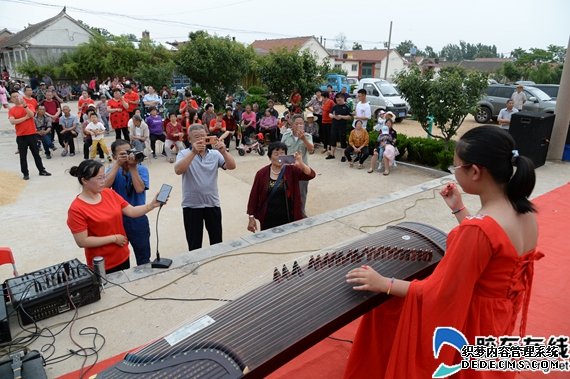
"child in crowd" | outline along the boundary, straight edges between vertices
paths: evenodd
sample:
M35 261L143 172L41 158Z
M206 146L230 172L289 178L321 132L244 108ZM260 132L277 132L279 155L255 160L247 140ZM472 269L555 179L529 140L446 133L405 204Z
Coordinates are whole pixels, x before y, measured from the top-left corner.
M90 159L94 159L97 154L97 149L99 145L101 148L107 157L108 161L113 162L105 142L104 137L106 131L104 125L100 122L96 113L92 112L89 116L90 123L85 127L85 131L91 136L92 142L90 149Z

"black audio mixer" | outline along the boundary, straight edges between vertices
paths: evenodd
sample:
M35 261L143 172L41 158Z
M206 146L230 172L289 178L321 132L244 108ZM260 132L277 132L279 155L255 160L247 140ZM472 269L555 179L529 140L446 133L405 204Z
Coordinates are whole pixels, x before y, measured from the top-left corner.
M37 271L9 279L5 282L7 292L14 309L17 309L22 323L26 325L73 309L100 300L100 287L96 275L84 264L77 259L54 265Z

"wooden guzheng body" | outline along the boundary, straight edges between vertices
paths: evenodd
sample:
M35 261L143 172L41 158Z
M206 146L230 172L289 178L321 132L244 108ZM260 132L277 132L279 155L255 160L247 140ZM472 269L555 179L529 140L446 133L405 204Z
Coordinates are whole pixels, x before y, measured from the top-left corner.
M345 275L352 268L367 264L386 276L409 280L424 277L431 273L445 252L446 233L425 224L406 222L388 228L330 252L324 252L302 265L295 262L292 267L275 270L272 281L255 289L135 352L127 354L122 362L97 375L97 379L120 378L262 378L302 352L389 298L385 295L353 290L345 281Z

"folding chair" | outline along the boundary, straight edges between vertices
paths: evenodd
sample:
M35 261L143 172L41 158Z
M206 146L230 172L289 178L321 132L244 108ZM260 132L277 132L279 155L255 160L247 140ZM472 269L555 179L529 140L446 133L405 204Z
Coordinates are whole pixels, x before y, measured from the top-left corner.
M0 247L0 265L8 264L8 263L12 264L13 269L13 273L15 277L19 275L18 274L16 267L14 258L11 249L7 247Z

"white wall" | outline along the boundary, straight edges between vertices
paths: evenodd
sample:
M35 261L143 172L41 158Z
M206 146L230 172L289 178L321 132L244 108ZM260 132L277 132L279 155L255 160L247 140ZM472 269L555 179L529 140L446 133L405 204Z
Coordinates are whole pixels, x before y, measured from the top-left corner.
M71 47L75 47L81 44L89 41L90 35L82 28L67 18L60 19L30 39L29 42L31 46L50 46Z
M398 53L392 50L391 49L389 56L388 68L388 72L387 79L392 80L398 72L406 68L404 61ZM381 73L380 78L384 78L386 59L383 59L381 67Z
M327 58L329 58L328 52L318 43L315 39L311 38L300 48L300 51L309 50L311 53L316 54L318 62L321 63Z
M346 61L339 60L335 61L335 64L341 64L341 68L345 71L347 72L347 77L349 77L358 78L359 74L359 62L355 61ZM352 70L352 65L356 65L356 70Z

